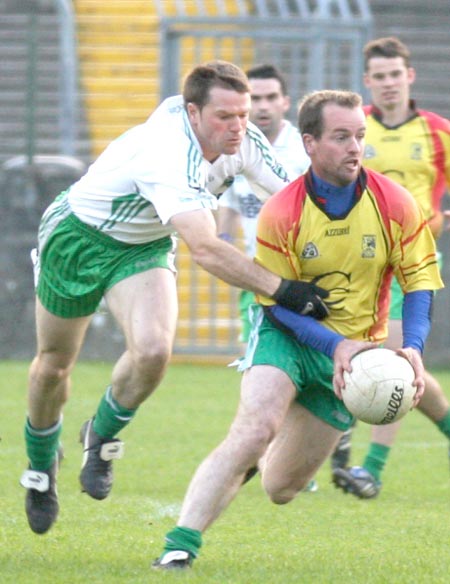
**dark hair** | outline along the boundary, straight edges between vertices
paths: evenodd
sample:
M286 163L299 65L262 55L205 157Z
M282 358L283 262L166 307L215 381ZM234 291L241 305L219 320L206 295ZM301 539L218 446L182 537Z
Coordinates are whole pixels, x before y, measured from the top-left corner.
M211 88L218 87L233 90L239 93L250 93L250 89L246 75L239 67L229 62L219 60L215 60L195 67L188 75L185 80L183 88L183 96L185 104L192 103L202 109L209 101Z
M399 57L403 58L406 67L410 67L410 52L406 45L397 38L395 37L383 37L371 41L366 44L363 51L364 55L364 62L365 70L368 71L369 62L371 58L377 57L394 58Z
M245 72L248 78L249 79L275 79L279 81L282 93L284 96L287 95L287 86L286 79L278 68L273 65L269 64L263 64L252 67Z
M358 94L350 91L330 90L323 90L310 93L305 96L300 103L298 115L298 125L301 134L309 134L317 139L321 137L323 130L323 108L328 104L334 104L345 108L352 109L362 106L362 97Z

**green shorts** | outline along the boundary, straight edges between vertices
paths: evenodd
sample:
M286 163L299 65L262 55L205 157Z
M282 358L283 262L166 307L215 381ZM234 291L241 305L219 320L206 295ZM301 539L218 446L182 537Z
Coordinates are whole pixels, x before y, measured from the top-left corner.
M337 398L334 392L332 383L333 371L333 361L322 353L298 342L293 338L278 329L265 317L261 306L255 305L250 308L250 317L252 324L252 328L246 354L239 366L240 372L254 365L271 365L284 371L290 378L296 387L297 391L296 401L317 417L343 432L352 426L354 419L341 400Z
M255 303L255 296L253 292L245 290L241 290L239 297L239 311L241 323L241 331L239 337L239 342L247 343L249 339L251 327L249 315L249 307Z
M60 222L48 238L39 255L39 268L36 292L44 307L54 315L64 318L75 318L89 315L95 312L105 292L120 281L135 274L158 267L170 269L175 272L174 261L174 241L170 236L156 241L142 244L129 244L118 241L83 223L72 214Z
M402 320L403 297L404 295L402 290L396 278L393 276L391 287L391 295L389 313L389 320ZM439 252L437 252L437 257L439 268L443 267L442 266L442 254Z

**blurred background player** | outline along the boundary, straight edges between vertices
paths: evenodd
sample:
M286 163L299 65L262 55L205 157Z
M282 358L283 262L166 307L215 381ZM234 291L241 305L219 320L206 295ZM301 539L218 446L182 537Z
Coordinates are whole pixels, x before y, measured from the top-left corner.
M306 170L310 162L304 148L300 134L293 124L285 117L291 106L291 100L287 92L287 83L281 71L271 64L263 64L249 69L246 73L248 78L251 92L251 107L249 118L263 133L272 145L279 161L288 173L290 180L296 178ZM235 242L241 226L244 238L245 252L250 258L255 256L257 219L262 203L254 193L250 184L243 175L239 175L219 200L219 208L217 217L219 237L229 242ZM242 289L239 296L239 311L241 322L241 330L239 339L245 346L247 342L250 328L248 313L248 308L255 300L254 293Z
M410 64L410 51L397 37L380 38L368 43L364 48L365 68L364 81L371 94L372 105L365 107L367 126L364 166L379 171L404 186L414 197L421 208L436 240L440 237L443 226L442 199L450 185L450 122L434 113L418 109L410 96L410 90L416 76L414 68ZM381 488L381 475L401 422L388 425L372 427L371 442L362 466L347 468L350 452L350 433L344 435L332 458L332 473L335 484L343 490L361 498L371 498L377 496ZM429 372L425 372L425 392L418 406L419 410L432 421L445 436L450 439L450 405L439 383ZM385 346L391 348L401 345L402 293L398 282L394 279L392 285L389 330L389 336Z
M261 64L246 71L251 91L251 108L249 118L263 133L272 145L279 160L292 180L304 173L310 164L310 160L305 151L302 138L297 128L285 117L291 106L291 99L288 93L286 79L280 70L272 64ZM218 223L219 237L231 243L235 242L241 227L244 239L245 253L250 257L254 257L256 246L256 232L258 215L262 205L261 201L253 192L250 184L243 175L237 175L231 187L219 198ZM241 324L239 340L243 345L243 352L248 341L250 331L249 308L255 301L255 293L242 289L239 293L239 313ZM317 482L313 479L305 490L313 492L318 488ZM248 472L247 481L257 471L256 467Z

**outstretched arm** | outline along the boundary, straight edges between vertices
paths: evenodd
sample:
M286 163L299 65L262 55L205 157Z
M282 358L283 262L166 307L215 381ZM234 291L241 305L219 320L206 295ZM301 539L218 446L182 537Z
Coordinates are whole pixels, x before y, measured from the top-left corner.
M207 210L202 210L181 213L172 217L171 222L180 236L186 243L192 255L193 260L207 271L234 286L250 290L271 297L281 284L281 278L258 265L233 246L218 238L216 232L216 225L212 213Z
M296 281L286 280L255 263L238 249L217 237L215 220L211 212L207 209L176 214L171 219L171 223L188 246L194 260L207 271L228 283L234 286L252 291L275 300L280 304L286 306L299 313L307 313L317 318L323 318L328 312L322 299L328 296L327 292L321 288L312 284Z

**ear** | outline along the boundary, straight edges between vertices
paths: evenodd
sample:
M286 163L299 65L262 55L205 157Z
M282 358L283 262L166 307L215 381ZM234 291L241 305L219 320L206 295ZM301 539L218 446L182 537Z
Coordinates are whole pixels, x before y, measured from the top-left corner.
M314 148L314 137L310 134L306 134L306 133L302 135L302 137L306 153L310 156L312 152L313 154Z
M408 81L411 86L415 81L416 77L416 72L414 68L412 67L408 67Z
M191 122L195 123L196 120L198 115L198 110L197 106L193 103L192 102L188 102L186 107L189 119Z
M366 73L364 73L363 78L363 82L365 87L368 89L370 88L370 78L368 74Z

